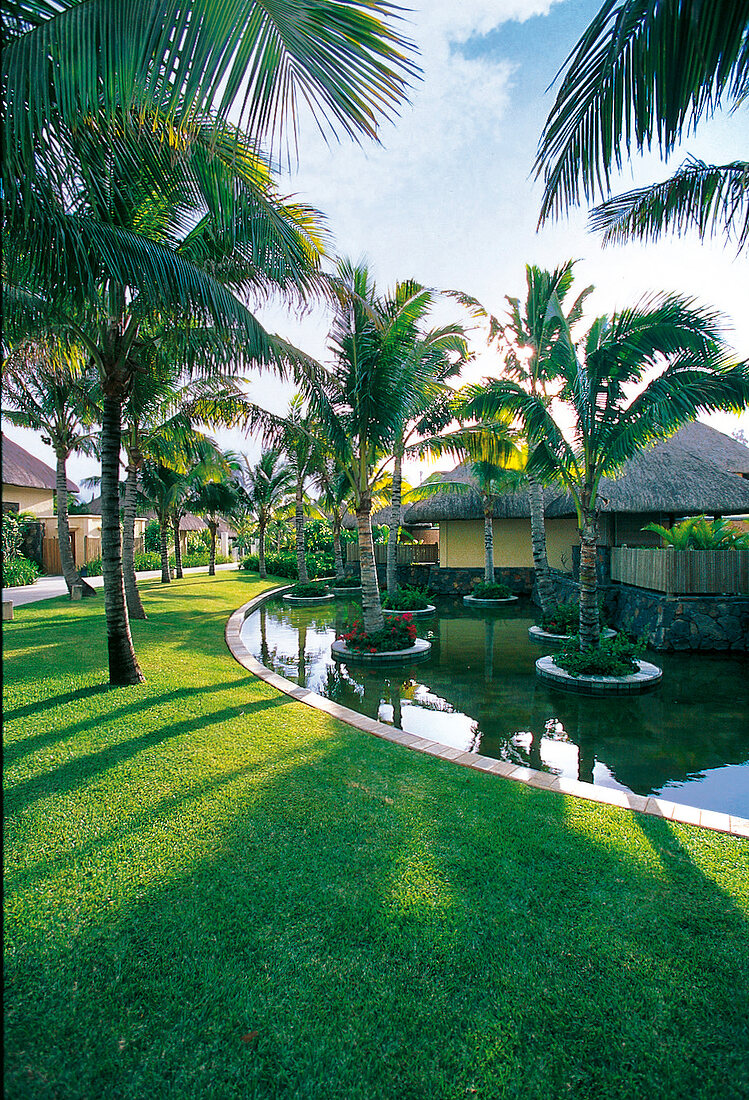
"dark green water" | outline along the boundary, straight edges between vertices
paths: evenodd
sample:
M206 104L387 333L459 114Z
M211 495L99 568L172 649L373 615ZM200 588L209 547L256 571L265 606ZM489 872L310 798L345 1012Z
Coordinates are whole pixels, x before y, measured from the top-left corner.
M534 608L525 601L501 611L477 612L458 602L443 602L432 617L417 620L419 636L432 641L431 658L415 665L375 670L336 662L330 656L330 644L349 622L361 614L360 602L344 600L309 608L290 608L279 599L270 601L246 620L242 635L245 645L265 666L347 707L407 731L452 746L577 779L749 818L749 659L719 655L649 654L649 658L665 669L662 686L643 696L598 699L559 693L537 681L533 662L547 650L528 639L528 627L535 622Z

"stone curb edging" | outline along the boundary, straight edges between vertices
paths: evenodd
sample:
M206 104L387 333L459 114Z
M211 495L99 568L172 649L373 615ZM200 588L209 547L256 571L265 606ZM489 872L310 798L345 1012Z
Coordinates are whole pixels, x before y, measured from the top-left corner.
M500 776L535 788L554 791L680 823L700 826L711 830L749 838L749 819L671 802L650 796L640 796L616 789L602 787L542 772L473 753L469 753L399 730L340 705L292 682L268 669L252 656L241 641L241 630L244 620L266 600L283 593L293 586L281 586L265 592L238 608L229 618L225 631L226 643L235 660L247 670L281 692L362 731L393 743L479 771Z
M551 633L536 625L528 628L529 638L533 641L543 643L563 643L569 641L571 636ZM616 636L618 632L610 628L606 628L601 634L601 640L610 640Z
M302 606L307 605L312 606L318 604L326 603L331 601L336 597L332 592L325 595L316 597L310 596L304 597L294 596L290 594L284 594L283 599L292 605Z
M654 689L662 681L663 672L660 667L645 661L637 661L638 671L627 675L617 676L580 674L576 677L556 665L552 656L543 656L535 662L536 675L545 683L558 690L575 694L593 696L642 694Z
M360 652L350 650L343 640L336 640L331 647L331 654L334 660L358 662L375 665L391 665L399 662L410 663L427 657L431 650L431 643L423 639L416 638L413 646L402 650L386 651L379 651L375 653Z
M492 607L518 601L519 597L515 595L507 597L494 599L475 597L466 594L463 598L463 602L469 606L482 607Z

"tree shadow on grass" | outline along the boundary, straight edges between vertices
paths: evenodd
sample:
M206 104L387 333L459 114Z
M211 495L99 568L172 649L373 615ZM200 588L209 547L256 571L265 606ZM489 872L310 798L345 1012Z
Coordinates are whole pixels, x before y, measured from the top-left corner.
M6 820L16 816L37 799L65 794L88 783L98 775L146 750L157 746L167 740L181 737L185 734L237 718L241 712L251 714L289 704L289 699L280 695L274 698L230 706L220 710L212 710L183 721L159 726L137 737L127 739L85 756L76 758L45 773L5 788L4 803ZM159 700L150 700L149 705L153 706ZM132 712L142 708L131 707Z
M699 866L700 838L675 841L672 825L472 773L334 727L311 763L301 751L280 772L237 769L226 783L214 776L213 796L196 811L188 788L170 803L155 802L127 839L90 835L86 871L29 882L24 933L10 952L6 1073L10 1095L243 1098L302 1097L312 1100L450 1100L472 1094L490 1100L539 1100L543 1097L737 1100L747 1094L746 1002L745 915ZM697 904L713 915L697 937L679 924L686 908ZM713 838L715 852L736 853L733 839ZM160 814L169 839L152 829Z

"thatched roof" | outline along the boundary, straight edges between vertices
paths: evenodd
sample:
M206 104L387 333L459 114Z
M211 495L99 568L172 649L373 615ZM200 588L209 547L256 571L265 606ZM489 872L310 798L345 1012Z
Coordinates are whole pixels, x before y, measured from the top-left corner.
M669 439L642 453L628 462L616 478L606 478L601 480L598 503L602 513L650 513L735 515L749 512L749 479L736 474L749 472L749 448L712 428L702 424L689 424ZM405 512L404 523L437 522L453 519L479 519L484 516L479 492L461 495L445 493L414 504ZM497 498L493 514L497 518L523 518L531 515L527 490ZM574 516L575 511L571 497L557 488L546 488L545 493L545 509L547 517ZM440 479L473 484L469 468L462 465Z
M4 484L21 487L56 490L56 471L3 434L2 439L2 480ZM67 490L74 493L80 492L78 486L67 478Z

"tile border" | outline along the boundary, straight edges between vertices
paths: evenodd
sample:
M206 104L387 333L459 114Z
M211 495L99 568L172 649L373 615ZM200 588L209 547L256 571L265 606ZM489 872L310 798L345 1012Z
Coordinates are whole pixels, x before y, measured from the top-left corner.
M249 672L293 699L330 715L359 730L404 747L488 774L495 775L536 788L561 793L620 808L749 839L749 819L671 802L650 796L640 796L626 791L603 787L535 770L478 754L469 753L399 730L347 708L296 684L273 672L253 657L241 641L241 629L245 619L268 599L287 592L294 585L284 585L267 590L232 613L225 628L225 642L235 660Z

